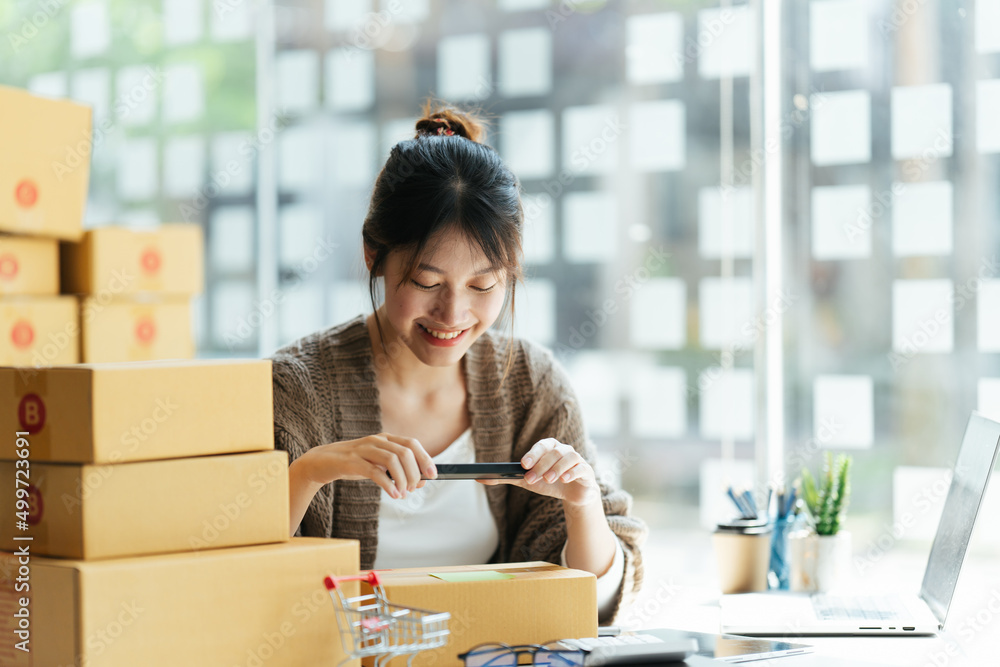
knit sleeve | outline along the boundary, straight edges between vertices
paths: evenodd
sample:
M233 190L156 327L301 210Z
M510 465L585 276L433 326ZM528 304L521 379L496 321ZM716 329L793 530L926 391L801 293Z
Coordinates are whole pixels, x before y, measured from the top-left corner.
M314 392L308 369L301 359L290 356L282 356L273 358L272 365L273 415L276 446L287 451L289 455L289 464L317 443L313 442L318 435L318 430L315 420Z
M321 443L320 431L314 416L314 393L308 370L302 360L291 356L276 356L272 361L273 414L275 447L288 453L289 465L312 447ZM323 517L325 513L316 511L315 506L322 501L324 494L317 494L318 498L314 500L296 531L295 536L324 536L327 531Z
M612 531L618 538L623 548L625 560L624 576L616 600L599 620L603 623L611 622L621 609L639 591L642 581L641 546L648 533L644 522L631 515L632 498L629 494L613 485L597 464L595 447L586 435L578 402L564 369L550 356L548 367L537 385L531 411L536 413L537 421L529 417L527 424L536 423L541 427L530 429L529 437L518 438L521 445L515 455L520 458L539 439L552 438L574 447L595 470L600 487L605 516ZM511 550L514 556L524 556L524 560L539 559L558 563L567 537L565 519L560 500L528 492L531 496Z

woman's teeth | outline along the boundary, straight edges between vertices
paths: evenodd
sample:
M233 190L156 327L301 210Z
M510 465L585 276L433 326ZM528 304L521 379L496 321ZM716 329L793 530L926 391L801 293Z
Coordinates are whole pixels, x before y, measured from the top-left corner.
M422 325L418 325L423 329L436 338L443 340L453 339L459 335L464 332L464 330L455 332L440 332L427 328Z

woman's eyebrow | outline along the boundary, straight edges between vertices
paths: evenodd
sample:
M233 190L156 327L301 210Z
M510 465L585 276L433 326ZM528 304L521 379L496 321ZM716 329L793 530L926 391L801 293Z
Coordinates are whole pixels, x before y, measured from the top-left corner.
M428 264L420 263L417 267L418 270L430 272L443 275L446 273L443 270ZM472 275L479 276L494 273L497 271L497 267L487 267L477 271Z

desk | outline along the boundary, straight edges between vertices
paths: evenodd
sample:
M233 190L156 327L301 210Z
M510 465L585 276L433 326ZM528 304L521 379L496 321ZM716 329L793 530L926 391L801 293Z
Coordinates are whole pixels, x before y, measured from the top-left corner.
M975 538L961 576L944 632L932 637L789 637L787 640L816 646L813 655L777 659L753 664L793 667L830 667L834 665L893 665L921 667L965 667L1000 664L1000 558L985 551L977 551ZM646 570L644 588L636 603L623 613L618 621L623 628L634 629L661 627L715 633L719 632L719 593L709 533L699 530L677 531L653 531L643 551ZM917 592L922 579L929 544L909 548L899 545L863 573L856 583L872 591Z

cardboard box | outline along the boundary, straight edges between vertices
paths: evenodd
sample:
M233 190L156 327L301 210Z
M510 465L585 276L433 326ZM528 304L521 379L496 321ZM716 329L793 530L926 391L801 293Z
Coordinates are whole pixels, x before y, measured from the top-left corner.
M296 537L287 543L105 561L67 561L30 557L30 591L16 590L20 566L15 555L0 554L0 607L11 612L0 615L0 664L11 667L177 667L300 667L304 665L338 665L344 657L334 615L334 606L322 582L327 573L341 575L357 573L360 553L357 541ZM26 608L30 625L30 654L16 649L18 612ZM357 667L357 660L345 664Z
M162 361L68 366L36 369L0 368L0 432L12 434L19 431L28 433L31 461L111 463L266 450L274 450L271 364L270 360L199 360L195 361ZM0 459L14 460L17 448L14 437L0 438Z
M108 226L87 230L81 242L61 244L62 292L77 294L100 294L106 291L112 295L131 294L143 292L178 295L193 295L204 290L204 244L201 226L196 224L172 223L162 225L152 230L136 230L118 226Z
M596 577L592 573L570 569L546 562L522 563L385 570L378 572L388 600L394 604L451 613L449 642L441 648L419 653L412 662L415 667L432 665L436 667L461 666L458 655L479 644L499 641L510 645L540 643L560 638L597 636ZM450 583L433 574L457 575L471 580ZM394 667L405 667L405 658L398 658L388 663ZM367 584L362 584L362 592L371 592Z
M80 302L80 316L82 336L80 358L83 363L101 363L171 359L193 359L196 351L191 318L192 305L189 299L155 298L124 298L103 303L100 297L90 296Z
M15 493L0 495L0 549L11 552L16 548L15 534L32 535L32 552L39 555L90 560L287 541L289 534L289 497L287 452L272 451L156 461L109 464L78 464L31 462L27 488L30 504L26 534L15 529ZM15 461L0 461L0 479L15 480Z
M58 295L59 288L58 241L53 239L37 238L0 234L0 296L13 295L51 296Z
M0 365L15 366L43 366L77 363L79 358L79 336L78 305L74 297L39 297L17 296L0 299Z
M91 108L73 102L43 98L15 88L0 85L0 107L3 111L3 122L0 126L0 144L3 148L3 158L0 162L0 230L23 234L78 240L82 235L82 223L88 187L90 161L93 145Z

